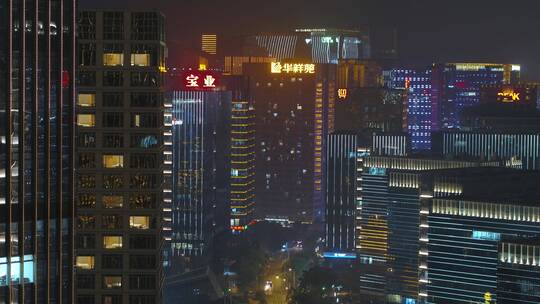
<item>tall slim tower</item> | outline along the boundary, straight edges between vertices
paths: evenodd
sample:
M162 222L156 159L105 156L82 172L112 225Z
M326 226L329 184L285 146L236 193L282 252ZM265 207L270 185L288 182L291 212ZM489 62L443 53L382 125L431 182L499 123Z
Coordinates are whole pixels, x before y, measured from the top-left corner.
M255 111L253 106L247 101L236 100L232 102L231 121L231 195L230 193L231 215L230 225L233 233L241 232L247 229L252 220L254 215L255 195Z
M77 303L123 304L128 303L161 303L162 261L162 235L161 230L168 218L161 210L165 205L163 200L164 170L163 150L164 116L163 86L164 56L164 16L156 12L86 11L80 13L78 43L79 87L77 99L77 174L76 199L77 217L76 236L77 244L75 261L76 265Z
M43 0L31 1L8 0L0 2L0 214L0 303L73 303L73 130L73 109L75 86L73 82L75 70L75 1Z
M173 262L175 258L187 258L187 262L193 267L205 265L202 257L208 253L215 235L228 228L227 215L229 211L229 178L231 174L229 157L230 141L230 116L231 96L230 92L216 91L176 91L173 98L173 122L172 131L173 153L173 201L171 250Z

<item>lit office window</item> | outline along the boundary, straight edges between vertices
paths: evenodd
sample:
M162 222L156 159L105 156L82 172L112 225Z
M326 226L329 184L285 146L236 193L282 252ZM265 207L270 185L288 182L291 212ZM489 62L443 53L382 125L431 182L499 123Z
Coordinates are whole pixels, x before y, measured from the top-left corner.
M106 66L121 66L123 65L124 55L121 53L107 53L103 54L103 65Z
M122 240L122 236L117 236L105 235L107 236L103 236L103 247L106 249L117 249L122 248L123 243Z
M150 227L150 217L148 216L130 216L130 228L141 229L149 229Z
M103 207L106 208L122 208L124 199L123 196L113 195L109 195L111 196L104 196L102 197Z
M93 114L78 114L77 117L77 125L81 127L94 127L95 125L95 115Z
M95 94L91 93L81 93L79 94L78 95L78 102L77 104L82 107L94 107L95 105Z
M112 288L121 288L122 286L122 277L120 276L104 276L103 279L103 288L111 289Z
M150 54L131 54L131 65L134 66L143 66L145 67L150 66Z
M123 168L123 155L103 155L103 167L106 168Z
M76 267L80 269L85 269L89 270L94 269L94 256L77 256L76 259Z

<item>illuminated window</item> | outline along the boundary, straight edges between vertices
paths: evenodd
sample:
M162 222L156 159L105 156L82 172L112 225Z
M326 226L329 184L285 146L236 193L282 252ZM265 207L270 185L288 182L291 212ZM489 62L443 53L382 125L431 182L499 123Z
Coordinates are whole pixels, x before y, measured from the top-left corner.
M80 269L85 269L89 270L94 269L94 256L77 256L76 259L76 267Z
M150 227L150 217L148 216L130 216L130 228L143 229L149 229Z
M78 105L84 107L94 107L95 105L95 94L91 93L82 93L78 94Z
M150 54L131 54L131 65L134 66L150 66Z
M120 276L104 276L103 279L103 288L109 288L107 289L114 288L121 288L122 286L122 277Z
M95 125L95 115L93 114L78 114L77 117L77 125L83 127L94 127Z
M109 196L103 196L102 199L103 207L106 208L122 208L123 206L123 200L124 202L123 196L111 195Z
M103 54L103 65L106 66L121 66L123 65L124 55L121 53L107 53Z
M106 168L123 168L123 155L103 155L103 167Z
M108 235L110 236L103 236L103 247L106 249L117 249L122 248L122 236L112 236Z

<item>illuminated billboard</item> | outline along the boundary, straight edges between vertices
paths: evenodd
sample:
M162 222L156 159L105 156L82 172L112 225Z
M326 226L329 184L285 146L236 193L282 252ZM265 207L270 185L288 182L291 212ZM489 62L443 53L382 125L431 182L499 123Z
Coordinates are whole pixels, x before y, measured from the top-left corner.
M191 71L183 72L182 76L182 86L184 90L205 91L211 91L216 89L219 85L219 74L212 71L195 71Z
M314 74L315 72L315 64L311 63L287 63L275 62L271 62L271 73L278 74L282 73L293 74Z

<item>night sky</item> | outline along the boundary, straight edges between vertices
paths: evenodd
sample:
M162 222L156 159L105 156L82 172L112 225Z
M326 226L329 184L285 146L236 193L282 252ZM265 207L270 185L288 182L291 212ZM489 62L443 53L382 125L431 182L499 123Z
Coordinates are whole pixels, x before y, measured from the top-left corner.
M449 62L468 61L522 63L523 80L540 81L540 0L467 0L409 0L393 1L381 0L375 1L353 0L86 0L79 0L81 8L99 8L143 10L153 9L163 11L167 17L169 58L174 61L183 50L197 48L199 44L199 34L203 31L223 33L252 33L258 31L285 30L300 27L355 27L364 25L397 27L398 32L399 63L409 66L421 66L436 62Z

